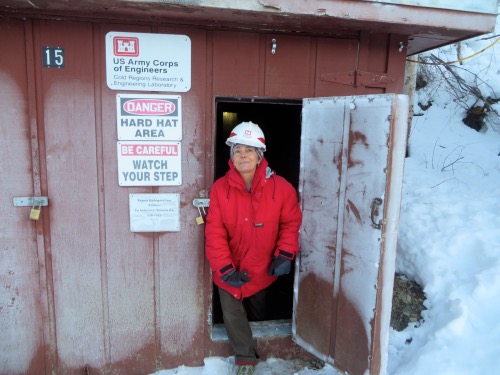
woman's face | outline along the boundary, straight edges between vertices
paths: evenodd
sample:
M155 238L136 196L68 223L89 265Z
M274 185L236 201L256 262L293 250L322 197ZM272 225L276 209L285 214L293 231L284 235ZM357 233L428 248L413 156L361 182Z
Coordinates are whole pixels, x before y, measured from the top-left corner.
M254 147L250 146L242 145L237 145L234 149L232 160L236 168L240 173L244 173L255 172L257 166L259 161L258 155Z

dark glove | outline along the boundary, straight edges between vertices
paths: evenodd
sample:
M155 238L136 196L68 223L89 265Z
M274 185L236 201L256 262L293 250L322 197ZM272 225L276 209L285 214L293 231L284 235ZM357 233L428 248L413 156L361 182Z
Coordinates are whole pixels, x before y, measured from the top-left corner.
M222 276L221 277L222 280L231 286L236 288L240 288L242 286L247 282L251 281L246 272L246 271L241 272L241 273L233 269L233 270Z
M281 276L287 274L291 271L291 268L292 260L284 257L282 256L278 256L273 258L273 260L269 269L269 275L272 276Z

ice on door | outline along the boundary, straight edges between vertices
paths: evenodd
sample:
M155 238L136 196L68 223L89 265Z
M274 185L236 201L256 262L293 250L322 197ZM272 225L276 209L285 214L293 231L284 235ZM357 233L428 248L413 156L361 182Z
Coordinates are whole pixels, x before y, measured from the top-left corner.
M386 365L388 337L391 309L397 233L405 152L408 111L408 101L406 95L380 95L307 99L303 100L302 123L300 192L303 212L303 223L301 231L301 250L296 276L295 300L293 328L294 340L305 349L351 375L384 373ZM376 205L376 198L381 199L381 205Z

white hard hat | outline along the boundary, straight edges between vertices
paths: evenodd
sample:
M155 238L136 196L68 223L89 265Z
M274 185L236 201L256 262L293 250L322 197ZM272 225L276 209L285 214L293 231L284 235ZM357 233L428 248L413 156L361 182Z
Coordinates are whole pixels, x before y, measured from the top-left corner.
M226 142L227 145L230 146L237 144L241 144L255 147L263 151L266 151L265 138L264 134L258 125L252 122L242 122L233 129Z

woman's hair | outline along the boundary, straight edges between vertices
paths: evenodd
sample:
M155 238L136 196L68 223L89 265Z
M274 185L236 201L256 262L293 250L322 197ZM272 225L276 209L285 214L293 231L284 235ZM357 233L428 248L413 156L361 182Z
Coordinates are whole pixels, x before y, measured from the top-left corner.
M256 147L252 146L244 145L248 147L253 147L258 155L259 161L263 158L263 151L260 149ZM243 144L232 144L230 148L230 157L232 158L234 154L234 150L237 146L241 146Z

